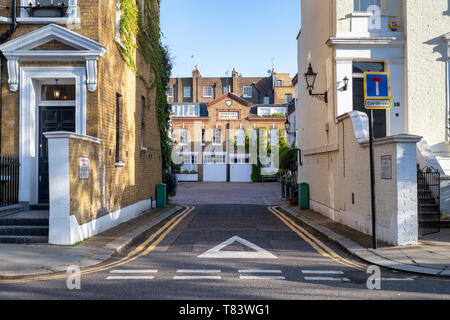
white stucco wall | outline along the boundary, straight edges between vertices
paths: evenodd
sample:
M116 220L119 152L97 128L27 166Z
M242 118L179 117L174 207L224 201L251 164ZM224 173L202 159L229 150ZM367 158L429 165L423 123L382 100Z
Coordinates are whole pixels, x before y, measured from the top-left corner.
M447 44L443 37L450 31L450 4L448 0L435 0L431 1L413 0L405 0L406 20L406 31L407 43L406 47L407 79L407 106L408 110L407 123L410 134L417 134L423 136L430 146L441 143L447 140L446 129L448 114L447 106L448 92Z

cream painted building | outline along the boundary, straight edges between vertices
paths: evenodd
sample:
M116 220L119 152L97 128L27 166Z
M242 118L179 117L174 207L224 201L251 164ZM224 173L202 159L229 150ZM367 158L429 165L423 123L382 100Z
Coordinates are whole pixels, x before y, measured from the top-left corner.
M297 142L303 153L303 165L300 169L299 180L310 184L310 204L312 209L366 233L371 234L370 184L368 138L368 123L363 104L363 81L362 76L365 71L389 71L391 76L392 107L389 111L375 111L375 135L378 139L375 147L377 226L378 237L394 244L411 244L416 242L418 237L417 209L418 205L416 165L432 165L440 169L444 178L450 173L450 148L448 142L450 9L448 0L423 1L419 0L302 0L302 28L298 37L298 59L299 75L305 74L310 64L317 76L313 94L327 94L327 103L323 96L314 97L307 94L305 77L299 76L299 101L297 111L298 135ZM400 27L391 30L389 22L400 22ZM445 201L441 201L444 211L446 207ZM443 186L443 199L446 192Z

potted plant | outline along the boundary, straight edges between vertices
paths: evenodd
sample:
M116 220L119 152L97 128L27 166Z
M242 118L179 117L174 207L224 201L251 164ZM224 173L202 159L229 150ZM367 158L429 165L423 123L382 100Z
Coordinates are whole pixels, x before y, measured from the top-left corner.
M32 17L65 17L68 7L64 2L62 2L54 4L43 4L39 2L37 2L34 6L31 2L28 6L24 7L28 14Z

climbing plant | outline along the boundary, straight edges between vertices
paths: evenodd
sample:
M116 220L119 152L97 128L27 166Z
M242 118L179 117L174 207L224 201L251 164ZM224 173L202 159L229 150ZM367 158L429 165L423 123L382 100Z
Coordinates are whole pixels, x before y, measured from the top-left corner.
M121 45L117 45L124 61L136 74L137 78L142 81L147 90L147 97L146 101L147 107L152 103L152 92L156 92L156 97L154 103L156 107L161 143L162 169L164 176L168 173L171 165L171 154L172 150L171 143L168 133L169 125L169 107L166 97L166 91L171 75L172 66L167 47L163 46L161 42L161 35L159 23L159 14L160 0L143 0L143 12L139 9L135 0L121 0L121 7L122 16L120 26ZM148 68L145 72L137 69L136 56L136 49L139 52Z

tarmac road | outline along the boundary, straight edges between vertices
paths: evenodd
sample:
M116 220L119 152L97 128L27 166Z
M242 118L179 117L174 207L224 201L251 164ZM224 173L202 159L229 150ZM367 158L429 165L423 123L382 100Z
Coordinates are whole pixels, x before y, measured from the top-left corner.
M83 270L80 279L81 288L70 290L67 286L67 274L20 280L0 281L0 299L209 299L257 300L267 299L450 299L450 282L445 279L381 270L381 290L369 290L367 284L369 276L366 265L349 257L337 248L314 235L311 231L291 220L275 207L268 207L264 205L198 205L180 213L159 229L141 245L96 267ZM72 277L69 283L78 284Z

